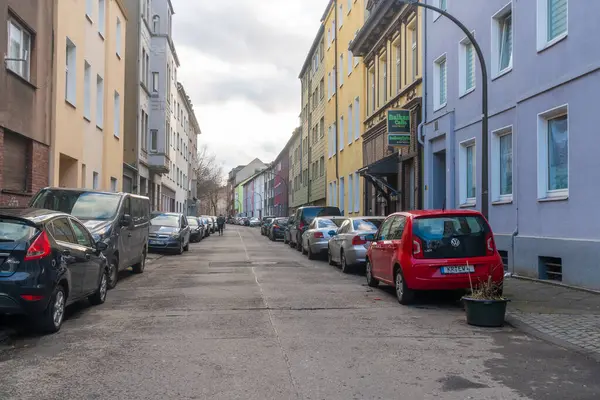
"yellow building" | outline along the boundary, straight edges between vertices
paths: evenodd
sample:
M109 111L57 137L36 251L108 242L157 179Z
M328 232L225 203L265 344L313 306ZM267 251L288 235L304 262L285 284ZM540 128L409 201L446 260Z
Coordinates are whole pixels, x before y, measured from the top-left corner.
M70 0L56 2L54 13L54 74L52 84L54 88L52 134L50 161L50 182L51 186L90 188L111 191L120 191L122 184L119 178L123 176L123 115L124 93L126 10L121 0Z
M340 207L344 215L362 215L363 203L363 183L358 172L363 165L362 123L364 116L364 103L363 99L364 85L364 70L361 59L353 56L348 46L365 22L365 0L331 0L322 18L325 39L325 77L327 88L325 111L325 125L327 145L326 155L327 195L327 204Z
M421 53L422 37L421 8L408 5L399 5L394 2L383 2L375 6L371 3L367 10L368 18L350 47L355 54L362 57L366 71L365 94L366 115L364 119L363 136L364 166L361 170L361 176L366 180L364 197L365 203L364 215L386 215L398 211L422 208L422 147L418 140L417 129L421 119L422 95L422 60ZM396 116L403 118L405 126L393 125L391 129L400 130L405 133L389 135L388 110L395 110Z

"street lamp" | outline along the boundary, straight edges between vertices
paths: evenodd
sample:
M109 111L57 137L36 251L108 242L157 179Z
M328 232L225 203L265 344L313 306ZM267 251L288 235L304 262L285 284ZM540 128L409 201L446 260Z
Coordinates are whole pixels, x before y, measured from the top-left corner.
M488 140L488 77L486 63L481 49L475 38L465 25L456 18L444 10L434 6L414 0L397 0L397 4L406 4L421 7L435 11L451 20L455 24L463 31L473 46L477 54L481 66L482 76L482 136L481 140L482 154L481 172L482 176L482 202L481 211L485 218L488 219L488 189L489 185L488 180L488 161L489 157Z

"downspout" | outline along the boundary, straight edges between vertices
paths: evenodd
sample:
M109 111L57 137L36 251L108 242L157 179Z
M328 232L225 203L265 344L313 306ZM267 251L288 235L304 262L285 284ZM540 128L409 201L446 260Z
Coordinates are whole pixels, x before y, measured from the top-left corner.
M517 187L518 179L519 175L513 175L513 203L515 206L515 213L516 217L515 228L511 236L511 260L512 272L514 275L515 269L515 240L519 233L519 203L518 198L514 196L514 188ZM514 171L518 171L518 154L519 146L513 148L515 153L513 160L514 160ZM518 131L518 119L515 119L515 131L519 132Z
M423 209L424 207L426 195L425 187L427 187L425 178L427 153L425 151L425 143L423 131L427 116L427 101L426 103L427 95L427 65L426 61L427 47L427 40L426 36L427 32L427 26L426 9L424 9L421 15L422 23L421 22L422 30L421 40L422 42L421 50L422 56L421 55L422 79L422 107L421 111L422 115L422 119L417 130L417 138L422 150L420 155L421 171L419 171L421 188L420 192L420 205Z
M52 6L51 21L51 46L50 63L51 67L50 76L50 96L49 94L50 110L49 116L50 124L50 136L48 152L49 152L48 179L48 186L59 186L58 182L54 183L54 169L56 168L56 164L53 150L56 148L56 129L55 125L56 115L56 102L54 90L55 90L55 77L53 70L57 67L54 64L56 60L54 54L56 43L55 44L56 36L54 26L54 22L58 20L57 12L58 6L56 2L49 2Z
M335 135L335 151L336 179L336 188L338 188L338 194L339 192L338 184L339 178L339 161L338 132L339 126L338 128L339 112L339 99L338 76L338 28L337 30L338 22L338 11L337 0L333 1L334 7L334 54L335 52L334 61L334 72L335 94L335 124L336 128ZM339 205L339 197L336 193L335 199L336 198Z
M312 120L311 104L312 92L312 79L311 72L309 69L308 74L308 83L307 85L310 90L308 94L307 107L307 134L307 172L307 204L310 204L311 182L312 184L311 175L311 169L310 171L311 162L312 156L311 158L310 140Z

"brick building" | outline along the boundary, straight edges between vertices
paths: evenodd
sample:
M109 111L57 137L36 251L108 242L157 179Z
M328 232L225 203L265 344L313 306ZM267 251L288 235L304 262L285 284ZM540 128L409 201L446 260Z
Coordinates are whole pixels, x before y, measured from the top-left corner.
M26 205L32 195L38 190L48 185L49 179L49 152L52 109L51 95L52 89L52 59L53 1L17 0L0 1L0 19L8 29L0 29L0 54L7 56L0 70L0 147L0 205L5 206Z

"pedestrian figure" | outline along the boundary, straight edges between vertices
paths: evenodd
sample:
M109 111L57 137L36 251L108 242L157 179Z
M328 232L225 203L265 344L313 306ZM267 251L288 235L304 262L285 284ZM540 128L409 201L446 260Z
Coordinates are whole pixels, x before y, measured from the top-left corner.
M225 219L224 217L221 213L217 219L217 222L219 234L221 237L223 234Z

